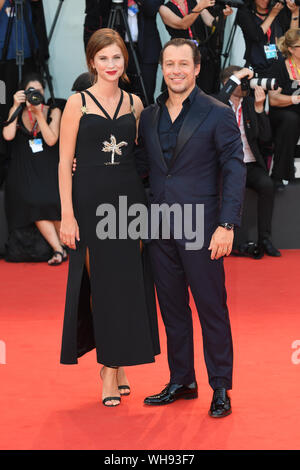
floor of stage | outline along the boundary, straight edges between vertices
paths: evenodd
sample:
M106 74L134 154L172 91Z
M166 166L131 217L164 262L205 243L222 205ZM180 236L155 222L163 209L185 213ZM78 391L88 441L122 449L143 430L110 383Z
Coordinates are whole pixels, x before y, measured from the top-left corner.
M122 404L114 409L104 407L101 402L99 371L94 350L82 358L77 366L59 365L59 359L67 263L57 267L49 267L45 264L11 264L0 261L1 302L0 307L0 364L0 384L0 449L146 449L178 450L203 449L300 449L299 432L300 408L300 309L299 304L300 266L300 250L285 250L281 259L265 258L259 261L231 257L225 261L228 296L234 343L234 387L231 393L233 414L224 419L213 419L208 416L211 395L203 359L201 334L194 307L196 365L199 393L198 400L180 401L166 407L147 407L143 405L143 397L161 390L168 380L165 337L161 319L160 324L162 351L155 364L128 368L128 374L132 388L132 394L122 399ZM6 345L6 358L3 352Z

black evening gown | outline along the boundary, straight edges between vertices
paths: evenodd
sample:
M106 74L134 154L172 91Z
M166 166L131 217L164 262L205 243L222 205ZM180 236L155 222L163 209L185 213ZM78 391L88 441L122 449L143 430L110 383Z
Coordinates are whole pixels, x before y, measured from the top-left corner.
M58 142L53 146L48 146L42 138L42 134L39 132L36 137L43 140L43 150L37 153L33 153L29 144L33 137L32 133L27 130L23 123L21 114L18 119L17 130L15 138L12 143L12 151L6 181L5 195L6 203L6 208L9 230L13 230L17 228L25 227L34 222L40 220L60 220L61 216L58 182L58 163L59 159ZM47 118L47 124L51 122L50 114L51 110L49 107Z
M80 356L95 348L98 362L107 366L127 366L154 362L154 356L160 353L154 288L146 247L141 253L139 240L125 239L113 239L100 240L97 236L96 228L100 218L96 213L98 205L105 203L114 206L119 221L118 206L120 196L127 196L127 204L141 203L146 204L144 189L136 170L133 152L136 134L136 120L133 112L117 117L123 100L123 92L113 120L90 92L81 93L83 104L76 145L77 168L73 178L73 204L75 217L79 225L80 241L76 243L76 250L70 250L69 269L62 340L61 364L76 364ZM116 138L116 143L127 142L121 149L122 155L115 155L116 165L106 165L112 158L112 153L102 151L106 143L111 143ZM87 113L85 105L85 93L89 94L105 115ZM90 258L90 278L85 264L87 250ZM130 94L131 107L133 111L133 100Z

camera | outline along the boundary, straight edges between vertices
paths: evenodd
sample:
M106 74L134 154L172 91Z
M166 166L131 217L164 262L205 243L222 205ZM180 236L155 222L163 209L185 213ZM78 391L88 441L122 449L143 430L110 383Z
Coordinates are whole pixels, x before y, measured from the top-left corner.
M234 8L239 8L245 5L243 0L216 0L216 5L221 5L224 9L226 4L227 5ZM296 0L299 1L300 3L300 0Z
M256 77L249 80L247 77L246 77L241 80L241 89L244 91L250 92L250 89L254 89L256 85L257 86L261 86L265 91L273 90L277 90L278 88L278 84L277 79L273 78L260 78Z
M273 8L274 7L276 3L282 3L284 5L286 4L286 0L271 0L269 4L269 8ZM294 0L294 3L298 6L300 6L300 0Z
M31 87L25 91L26 100L27 100L31 105L36 106L40 105L44 100L44 96L37 90Z

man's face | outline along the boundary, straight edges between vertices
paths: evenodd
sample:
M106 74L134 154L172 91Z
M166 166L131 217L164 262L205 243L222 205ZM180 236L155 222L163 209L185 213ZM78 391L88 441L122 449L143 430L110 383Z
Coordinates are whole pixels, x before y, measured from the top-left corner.
M178 47L172 45L167 47L164 52L163 57L162 70L165 82L169 90L170 90L174 93L183 94L187 91L194 88L196 83L196 78L200 71L200 65L194 65L193 51L189 45L186 44Z

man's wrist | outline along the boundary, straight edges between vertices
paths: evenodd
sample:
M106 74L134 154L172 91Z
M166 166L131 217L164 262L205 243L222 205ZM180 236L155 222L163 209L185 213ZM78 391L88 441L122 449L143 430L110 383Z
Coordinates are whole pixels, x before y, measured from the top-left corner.
M219 223L219 226L222 227L227 230L230 231L234 229L235 225L231 223L226 223L227 222L223 223Z

